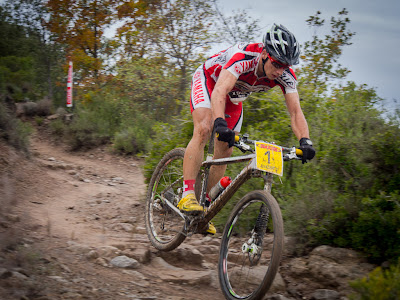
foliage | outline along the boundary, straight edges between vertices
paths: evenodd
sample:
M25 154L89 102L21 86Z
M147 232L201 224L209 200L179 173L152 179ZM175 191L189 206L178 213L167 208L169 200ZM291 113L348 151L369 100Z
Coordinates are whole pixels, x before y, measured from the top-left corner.
M118 130L115 134L113 140L113 148L121 153L132 154L147 153L149 146L153 130L152 128L154 120L149 118L144 114L139 111L141 110L131 109L132 113L127 118L122 118L121 123ZM125 111L124 115L127 115Z
M176 1L162 1L152 21L153 40L152 41L157 48L157 54L168 59L171 68L179 78L179 100L184 101L185 96L190 82L189 76L200 63L196 58L201 52L205 52L209 47L211 34L209 29L212 24L214 16L210 6L207 1L201 0L178 0Z
M251 18L248 14L246 10L237 10L232 11L232 15L227 16L222 13L217 1L218 0L212 0L213 5L218 16L217 20L218 24L217 29L218 33L216 35L219 40L223 39L230 44L235 44L241 42L254 42L259 39L261 29L259 23L260 25L260 20Z
M60 63L63 53L62 46L53 42L53 37L47 29L44 21L47 17L47 13L42 0L6 0L0 8L0 57L2 57L4 64L0 63L1 72L6 76L5 80L1 80L0 88L4 93L4 87L9 95L13 97L15 101L20 101L28 99L34 101L47 97L55 103L60 103L63 92L62 87L56 85L62 75L62 69ZM10 61L18 67L9 69ZM29 67L20 63L24 61L29 61Z
M119 102L114 98L103 95L93 95L89 94L85 96L91 99L84 104L80 104L75 111L73 120L65 129L65 137L67 141L74 150L82 148L90 148L110 142L110 140L118 130L121 121L120 106Z
M400 130L398 124L387 123L379 117L379 112L372 107L376 99L375 93L362 87L356 87L354 82L336 92L334 100L326 102L317 109L317 113L311 121L311 128L318 128L312 135L317 148L317 160L305 166L291 166L288 173L288 184L278 189L286 221L287 232L295 235L310 245L327 244L343 247L350 247L364 252L376 262L395 257L400 253L395 249L400 249L400 241L395 229L399 224L398 209L394 203L398 202L399 172L399 138ZM381 238L371 240L371 233ZM388 200L393 205L381 205Z
M180 102L178 99L179 94L178 85L178 79L173 76L169 76L169 69L165 66L161 60L141 58L133 61L128 62L118 68L118 74L115 79L116 84L121 101L124 108L124 118L129 119L140 114L139 112L158 121L168 121L171 115L177 115L180 110ZM153 69L154 64L160 65L158 69Z
M305 42L303 52L301 56L302 62L302 67L297 74L299 79L299 84L301 97L307 98L308 105L305 108L305 113L313 112L314 108L318 106L318 101L322 95L327 93L329 85L332 85L332 79L344 79L350 71L338 63L344 47L351 44L351 40L355 33L350 31L348 27L350 20L347 16L349 12L345 9L339 12L337 17L331 17L330 24L330 34L326 34L323 38L316 34L317 29L324 29L325 20L321 18L321 12L319 11L313 16L306 20L309 27L316 31L311 41Z
M58 42L67 45L67 52L72 58L76 67L76 80L80 81L87 80L98 84L102 74L104 55L103 47L105 47L104 30L112 23L113 9L116 4L117 0L69 0L65 1L57 0L49 0L46 5L50 16L47 25L48 29L56 36Z
M350 285L356 292L350 295L350 299L355 300L395 300L400 298L400 260L398 260L397 264L393 264L387 269L383 269L380 267L378 267L370 273L369 273L367 277L351 282Z
M154 133L151 138L149 151L145 166L144 165L146 183L150 180L153 171L160 160L168 151L178 147L186 147L192 136L193 130L193 124L189 118L187 111L183 111L179 117L170 118L168 123L158 122L154 124L153 129Z
M3 98L4 97L0 97L0 138L6 141L15 148L29 154L29 137L32 132L32 128L28 124L24 123L17 119L10 108L6 104Z

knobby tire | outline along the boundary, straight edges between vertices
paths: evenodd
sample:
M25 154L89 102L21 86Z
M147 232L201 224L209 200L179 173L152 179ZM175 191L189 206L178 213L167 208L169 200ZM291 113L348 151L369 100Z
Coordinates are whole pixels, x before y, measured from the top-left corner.
M176 148L165 154L156 167L150 180L146 198L146 206L145 221L147 234L152 245L157 249L163 251L170 251L176 248L184 241L186 237L183 233L184 227L184 220L161 200L161 194L167 190L170 200L176 206L181 197L181 189L183 185L183 160L185 148ZM166 188L173 183L175 184L171 189Z
M233 210L225 226L221 243L218 267L219 278L221 289L226 299L244 299L249 300L262 299L270 287L278 270L283 251L284 237L283 222L280 209L276 200L269 192L256 190L248 193L239 201ZM262 244L262 251L252 244L255 251L249 252L242 250L248 246L250 236L257 236L257 245ZM256 223L260 225L259 216L262 207L263 212L268 211L269 215L268 222L264 220L264 226L262 231ZM253 232L260 232L261 230L262 234L257 235ZM260 256L254 255L254 253L260 253Z

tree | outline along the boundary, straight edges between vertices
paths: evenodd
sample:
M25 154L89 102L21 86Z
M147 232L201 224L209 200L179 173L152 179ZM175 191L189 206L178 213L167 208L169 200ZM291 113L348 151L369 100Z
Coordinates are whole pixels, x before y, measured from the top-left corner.
M172 69L175 69L180 79L179 87L180 91L180 99L184 100L190 81L189 76L197 65L200 64L198 59L201 54L207 50L211 42L210 39L211 35L210 28L213 24L212 19L214 16L207 1L201 0L178 0L176 1L163 1L152 22L154 31L153 41L157 47L157 52L169 59Z
M60 74L60 69L59 62L62 55L62 49L59 44L55 43L52 35L46 27L45 20L49 17L42 0L7 0L2 7L2 21L1 42L5 50L6 48L11 49L11 53L8 51L1 51L3 56L11 55L16 56L27 56L31 57L33 71L31 83L36 87L34 93L37 97L47 95L51 100L59 90L54 87L56 79Z
M261 29L259 25L260 21L259 19L254 19L249 16L246 10L240 10L232 11L232 16L227 16L222 13L220 8L219 8L217 0L212 0L217 16L218 16L217 20L218 24L217 28L218 32L218 38L220 43L222 36L222 39L230 44L235 44L241 42L254 42L260 39L260 35Z
M115 8L119 0L49 0L46 5L50 15L47 25L51 32L56 35L57 41L67 46L67 52L71 57L74 62L76 73L81 77L76 80L92 82L98 84L102 81L105 56L104 53L105 42L104 31L115 19Z
M129 0L124 2L117 7L117 11L118 19L124 23L117 29L117 39L113 42L115 47L120 49L119 53L121 60L127 60L137 58L145 58L158 52L155 49L153 41L154 40L153 25L153 16L157 11L162 3L162 0L141 0L135 1Z
M351 45L351 39L355 33L350 31L347 27L351 20L347 16L349 12L345 9L339 12L337 18L331 16L330 25L330 34L325 35L324 40L314 33L314 35L311 41L307 41L304 45L303 55L301 57L304 64L301 75L303 78L307 78L308 82L319 91L323 90L330 79L343 79L351 71L337 63L342 53L343 46ZM308 26L315 29L315 32L325 24L325 20L320 18L321 12L317 11L315 15L306 20Z

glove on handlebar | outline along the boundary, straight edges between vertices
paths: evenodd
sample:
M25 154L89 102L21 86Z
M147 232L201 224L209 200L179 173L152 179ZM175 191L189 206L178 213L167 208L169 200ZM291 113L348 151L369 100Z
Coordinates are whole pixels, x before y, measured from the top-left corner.
M306 161L309 160L313 159L316 153L315 149L313 148L311 140L310 140L307 138L303 138L299 140L300 145L299 150L300 148L303 152L302 161L303 164L308 162Z
M222 118L217 118L214 122L214 128L216 133L218 134L217 137L219 141L227 142L230 148L234 145L235 139L235 132L232 130L228 128L226 120Z

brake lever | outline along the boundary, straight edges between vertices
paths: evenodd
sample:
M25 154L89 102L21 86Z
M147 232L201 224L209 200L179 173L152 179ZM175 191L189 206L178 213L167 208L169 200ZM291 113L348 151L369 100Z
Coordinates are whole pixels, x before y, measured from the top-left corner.
M247 151L241 147L242 146L238 143L234 143L234 146L239 149L242 153L246 153Z

